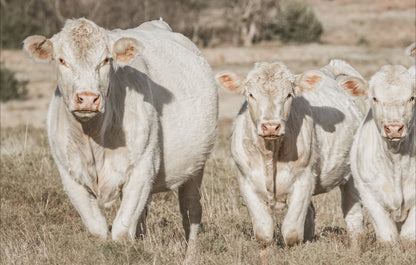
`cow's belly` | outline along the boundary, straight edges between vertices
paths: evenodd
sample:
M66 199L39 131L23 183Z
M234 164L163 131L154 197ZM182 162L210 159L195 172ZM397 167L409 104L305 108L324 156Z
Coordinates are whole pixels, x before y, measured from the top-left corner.
M163 114L161 121L163 140L161 143L162 153L162 162L160 174L155 180L153 188L153 192L157 192L177 188L190 178L202 170L205 164L207 158L212 149L215 140L217 115L216 110L216 97L210 97L192 98L164 107Z
M345 183L350 175L350 149L353 142L354 134L359 125L360 115L357 108L349 102L327 95L327 100L323 104L316 99L311 99L312 110L314 117L319 157L320 162L316 169L318 176L315 187L314 194L318 194L328 192L334 188Z

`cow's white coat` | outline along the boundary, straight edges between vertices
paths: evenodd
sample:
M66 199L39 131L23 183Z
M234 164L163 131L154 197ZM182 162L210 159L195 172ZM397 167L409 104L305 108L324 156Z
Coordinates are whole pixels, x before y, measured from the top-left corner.
M405 239L416 240L416 234L415 230L416 224L415 213L416 195L416 166L415 103L416 89L414 68L407 69L401 66L388 66L383 67L371 78L368 96L371 102L371 107L366 117L362 122L357 132L351 152L351 164L354 179L365 207L369 212L378 240L394 242L401 238ZM401 138L388 139L384 127L391 123L403 125Z
M48 119L48 133L52 153L61 175L64 188L89 231L102 238L107 238L108 226L101 210L122 196L120 207L112 224L112 238L118 240L127 238L134 239L141 231L142 226L138 224L152 193L179 188L180 209L187 238L195 240L201 217L200 188L204 166L215 140L217 116L217 93L215 80L209 66L193 43L181 34L172 32L169 26L162 21L150 21L134 29L108 31L85 19L67 20L63 30L48 40L40 35L25 39L25 50L38 61L53 61L57 69L58 86L50 104ZM101 96L101 106L97 114L74 112L74 95L80 92L94 93Z
M238 179L241 194L245 200L251 217L256 238L266 245L271 243L275 226L271 212L276 208L289 206L281 228L286 245L292 245L305 240L311 240L314 235L314 210L311 200L312 195L328 192L339 185L342 189L342 205L348 229L352 233L363 232L363 219L359 197L350 176L350 165L349 156L354 134L359 125L362 116L354 101L335 88L337 81L317 71L309 71L295 77L284 64L279 62L269 63L262 62L255 65L246 78L227 72L218 74L217 79L225 88L245 94L247 99L235 120L232 135L231 151L237 167ZM278 137L268 137L262 134L261 124L268 122L279 124ZM306 89L315 91L302 93Z

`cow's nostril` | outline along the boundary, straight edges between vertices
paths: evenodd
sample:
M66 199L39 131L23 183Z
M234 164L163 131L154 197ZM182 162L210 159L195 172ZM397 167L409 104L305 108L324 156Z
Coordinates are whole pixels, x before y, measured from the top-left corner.
M267 130L267 126L264 124L262 124L261 127L262 130L265 131Z
M404 127L405 126L401 126L398 130L398 132L402 132L402 131Z
M278 131L280 129L281 125L279 124L277 124L275 128L275 131Z
M97 102L100 98L100 96L97 96L93 101L93 103L97 103Z

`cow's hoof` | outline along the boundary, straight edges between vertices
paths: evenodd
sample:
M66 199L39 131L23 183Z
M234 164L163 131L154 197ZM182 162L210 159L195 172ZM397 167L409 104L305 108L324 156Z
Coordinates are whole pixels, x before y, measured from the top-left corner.
M285 242L285 244L289 247L290 247L294 246L298 244L302 241L302 237L295 231L297 230L292 230L288 232L284 238Z

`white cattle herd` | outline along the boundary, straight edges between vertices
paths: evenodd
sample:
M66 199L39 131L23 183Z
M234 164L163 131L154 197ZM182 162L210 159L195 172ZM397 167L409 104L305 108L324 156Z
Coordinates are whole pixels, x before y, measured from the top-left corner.
M283 62L258 62L245 78L228 71L217 74L216 81L211 69L194 44L181 34L173 32L163 20L146 22L133 29L107 31L89 20L81 18L67 21L61 31L49 39L42 36L30 36L24 40L24 50L37 61L54 63L57 74L57 87L50 104L47 122L50 146L66 192L90 233L105 239L110 232L113 240L134 239L144 234L147 205L153 193L177 189L182 220L189 249L194 248L201 218L200 188L205 164L215 142L218 104L217 82L228 90L243 94L247 98L234 122L231 140L232 157L235 161L240 191L248 207L256 238L266 247L272 243L275 226L272 216L275 209L288 207L280 230L287 246L313 239L315 211L311 199L313 195L328 192L336 187L341 189L341 205L349 234L353 237L364 232L362 204L367 211L379 241L416 240L416 196L415 67L385 65L367 82L357 71L344 61L334 60L319 70L310 70L298 75L293 74ZM102 210L120 198L120 205L110 230ZM415 56L415 44L407 49L408 55Z

